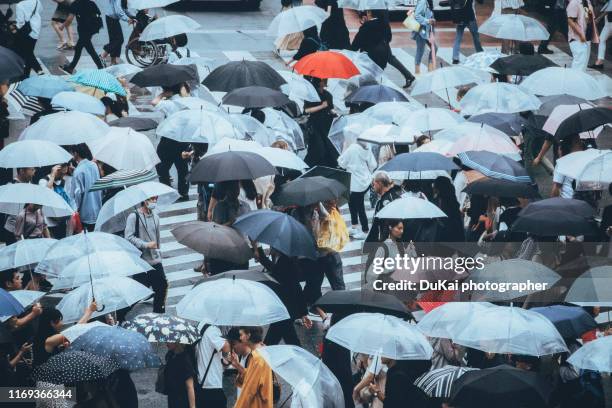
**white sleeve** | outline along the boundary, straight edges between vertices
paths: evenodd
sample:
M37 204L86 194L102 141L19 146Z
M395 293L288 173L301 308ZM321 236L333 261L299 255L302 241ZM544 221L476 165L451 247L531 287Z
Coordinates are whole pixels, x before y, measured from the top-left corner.
M221 333L218 327L212 326L208 329L207 328L205 335L207 338L218 352L222 352L221 351L225 345L226 341L221 335Z

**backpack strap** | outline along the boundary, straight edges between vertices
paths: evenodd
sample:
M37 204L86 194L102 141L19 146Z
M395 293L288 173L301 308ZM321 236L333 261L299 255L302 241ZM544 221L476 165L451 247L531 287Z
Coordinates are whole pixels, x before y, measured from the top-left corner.
M217 351L213 346L213 351L207 365L205 372L201 381L199 384L199 387L202 388L209 372L213 359L217 352ZM211 325L212 324L205 324L200 331L200 336L202 337L206 331ZM197 341L201 341L201 339Z

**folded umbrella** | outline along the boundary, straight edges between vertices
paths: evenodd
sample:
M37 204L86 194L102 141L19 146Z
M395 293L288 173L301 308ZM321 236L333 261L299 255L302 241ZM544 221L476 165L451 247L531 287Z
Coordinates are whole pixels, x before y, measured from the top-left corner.
M524 125L526 124L526 120L522 118L519 114L513 113L483 113L485 114L475 115L468 118L468 122L479 123L485 124L495 128L511 136L520 134Z
M246 235L252 240L259 242L268 244L273 248L288 256L302 256L315 259L317 255L315 242L313 237L304 225L300 224L296 219L286 214L280 212L268 210L257 210L238 217L232 226L234 228Z
M541 104L539 99L521 86L505 83L495 82L493 83L481 84L469 90L460 102L461 110L461 115L472 115L490 112L501 113L515 113L535 110L539 108Z
M412 127L424 132L435 130L444 129L458 124L464 122L464 119L458 114L448 109L438 108L423 108L409 113L400 124Z
M236 264L246 264L252 256L252 251L243 236L233 228L216 224L211 222L194 221L189 223L183 224L173 229L171 232L178 242L204 255L209 258L219 259Z
M33 376L37 381L55 384L67 384L71 385L76 383L100 380L105 378L120 368L119 364L114 360L108 357L104 357L81 351L75 350L70 350L53 355L45 363L34 370Z
M100 178L92 185L89 191L96 191L108 189L120 188L127 187L138 184L143 182L150 181L157 179L157 174L151 170L118 170L108 175Z
M97 321L93 321L86 323L78 323L71 326L66 329L62 330L61 334L70 342L72 342L80 336L84 334L93 328L101 326L104 327L111 327L104 323Z
M294 66L294 71L300 74L323 79L335 78L346 79L359 74L360 72L353 62L341 53L333 51L318 51L301 58Z
M281 186L275 193L272 198L273 202L277 205L286 206L290 206L294 205L305 206L316 203L336 199L346 192L346 188L343 184L336 180L330 179L320 176L312 176L314 177L299 178L291 181Z
M6 81L13 82L19 78L23 76L24 72L25 64L24 60L17 54L13 51L8 48L4 47L0 47L0 58L3 62L0 66L0 81L2 82Z
M54 108L57 108L82 112L100 116L104 116L106 109L103 103L99 99L81 92L72 92L62 91L53 96L51 103Z
M0 152L0 167L9 168L40 167L49 166L69 162L72 157L67 151L59 146L55 143L44 140L21 140L6 145Z
M608 372L612 371L612 336L605 336L589 342L585 344L571 355L567 361L572 365L580 369L597 371L602 372Z
M24 79L17 88L24 96L41 97L51 99L57 94L61 92L73 91L74 87L66 81L63 77L51 75L45 75L41 76L35 76Z
M444 338L449 339L453 338L462 330L464 325L474 316L478 315L488 308L494 308L498 306L485 302L448 302L428 312L417 324L417 329L424 334L430 337Z
M0 316L18 316L24 311L24 307L20 304L18 300L10 294L10 292L0 288Z
M243 61L232 61L214 69L202 82L210 91L228 92L238 88L243 88L249 86L261 86L273 89L278 89L287 82L271 67L267 64L261 61Z
M387 205L375 215L376 218L383 219L420 219L443 218L448 216L434 204L427 200L416 197L403 197L393 201Z
M536 19L519 14L493 14L490 18L483 22L479 28L479 32L486 35L500 39L519 41L539 41L548 39L550 35L545 26Z
M496 71L492 68L490 66L493 62L502 57L504 57L507 55L495 50L489 50L485 51L479 52L473 54L469 56L462 62L461 61L461 66L481 71L492 73L496 73Z
M524 167L515 161L505 156L488 151L465 151L457 154L457 156L463 165L479 172L487 176L492 178L516 182L532 183L531 178Z
M161 64L149 67L135 74L130 80L130 82L140 87L146 87L157 86L169 88L185 82L200 81L197 70L196 65L183 65Z
M156 135L181 142L190 143L205 143L214 144L224 137L235 138L243 138L241 133L238 128L231 123L226 115L219 112L213 112L201 109L202 110L185 110L176 112L172 114L160 123L156 131Z
M371 290L363 289L361 291L343 290L336 290L327 292L312 305L315 307L319 307L327 313L337 313L345 315L362 312L379 313L404 318L408 316L410 312L402 302L396 297L392 295Z
M279 107L291 103L290 99L283 93L277 90L260 86L249 86L247 87L234 89L226 94L222 100L222 104L229 105L239 106L247 108Z
M190 181L195 183L200 182L216 182L232 180L241 180L254 179L265 176L276 174L274 166L261 156L255 153L249 152L239 152L230 151L216 154L202 158L192 170L191 174Z
M554 305L543 307L536 307L529 310L542 314L549 319L555 326L564 339L575 339L580 338L586 332L597 328L597 323L593 317L582 308L578 307L562 305Z
M102 137L108 132L109 126L103 121L94 115L77 111L66 111L64 112L59 112L44 116L34 124L24 129L19 138L21 140L44 140L53 142L59 145L73 145L87 142L94 139Z
M438 153L424 152L414 152L410 153L403 153L396 156L381 167L380 170L392 172L396 171L407 172L417 172L433 170L445 170L449 171L458 169L451 159Z
M557 160L555 171L574 180L576 184L576 191L589 190L605 190L612 181L612 151L608 150L588 149L587 150L570 153Z
M267 31L267 35L272 37L279 38L289 34L301 32L311 27L320 27L328 17L327 13L322 9L316 6L309 5L292 7L276 15L270 24Z
M129 330L137 332L145 336L148 342L159 343L169 343L192 344L199 340L200 336L196 326L184 319L179 317L165 314L151 313L144 313L122 323L123 327Z
M458 378L469 371L478 370L477 368L463 367L448 365L437 369L434 369L420 376L414 383L414 384L426 393L429 397L436 398L450 398L453 385Z
M355 103L369 103L376 104L382 102L407 102L408 100L406 96L400 92L390 87L383 85L367 85L359 88L346 99L346 102Z
M490 178L486 177L486 178L479 179L468 184L463 191L468 194L473 194L494 197L523 198L535 199L541 197L539 193L537 184L512 181Z
M139 40L142 41L150 41L167 39L179 35L194 32L201 28L200 24L191 18L181 15L169 15L155 20L146 26L140 35Z
M491 64L491 67L500 74L507 75L513 75L526 76L545 68L557 66L554 62L540 54L529 55L519 54L509 56L500 58Z
M126 96L126 91L118 80L114 76L103 70L97 69L86 69L78 72L70 77L70 81L81 85L95 88L108 93L113 93L122 96Z
M136 131L145 131L155 129L158 125L157 121L151 118L135 117L122 117L108 123L110 127L127 127L131 128Z
M542 96L563 95L568 95L588 100L592 100L602 98L607 95L600 83L593 77L589 74L583 71L570 68L560 67L550 67L538 71L530 75L521 82L521 87L533 94Z
M66 201L59 195L52 190L41 186L28 183L16 183L0 186L0 213L18 215L28 203L40 205L45 216L52 217L63 217L72 215L74 211Z
M570 287L564 301L585 306L604 306L608 307L612 306L612 285L610 285L610 277L612 273L612 266L600 266L591 269L579 276Z
M20 240L10 245L0 248L0 271L36 264L42 260L50 248L58 240L47 238L41 238L39 239L30 239Z
M596 108L580 110L566 118L558 127L554 135L556 140L562 140L575 134L593 130L603 125L608 125L612 124L612 109L596 107Z

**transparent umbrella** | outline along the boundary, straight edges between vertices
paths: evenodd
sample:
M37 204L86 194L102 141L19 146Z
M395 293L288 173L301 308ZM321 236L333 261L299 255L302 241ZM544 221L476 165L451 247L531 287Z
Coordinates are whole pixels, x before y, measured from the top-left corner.
M278 38L290 34L304 31L305 29L316 26L319 27L328 17L327 13L322 9L316 6L306 5L300 6L292 7L276 15L270 24L267 31L267 35L273 37Z
M59 145L71 145L84 143L97 138L103 137L109 131L109 126L103 121L94 115L77 111L63 111L44 116L38 121L24 130L18 139L23 140L44 140L53 142Z
M569 68L557 67L550 67L537 71L530 75L521 82L521 87L533 94L541 96L564 95L570 95L588 100L592 100L602 98L607 95L600 82L584 71Z
M240 131L240 133L244 135L244 139L252 140L264 146L270 146L276 139L275 135L263 124L252 116L245 114L236 114L229 114L228 118Z
M612 153L610 150L588 149L586 150L568 154L557 160L556 167L556 171L561 174L571 178L576 181L576 190L605 190L612 181Z
M497 73L494 69L489 66L498 59L507 56L507 55L495 50L488 50L476 53L475 53L467 57L461 64L464 67L482 71L492 73Z
M196 143L206 143L213 144L224 137L237 138L241 139L241 132L228 120L227 116L223 114L202 110L185 110L174 113L167 118L157 127L156 134L171 139L181 142Z
M400 124L410 126L419 130L425 132L447 128L458 124L464 122L464 119L458 114L448 109L440 108L423 108L409 113Z
M185 109L190 110L203 110L216 113L225 114L227 113L216 103L214 103L208 100L196 97L183 97L181 98L177 98L174 102Z
M445 91L449 107L451 104L448 89L470 84L474 83L477 84L485 82L489 79L479 71L458 65L447 67L443 67L427 73L417 79L412 89L411 95L413 96L440 91Z
M48 166L62 163L66 163L71 160L71 155L64 149L55 143L50 141L42 140L21 140L9 144L0 151L0 167L9 168L38 167Z
M181 15L172 15L160 18L147 25L140 35L140 41L150 41L166 39L181 34L190 33L198 30L201 26L198 22L188 17Z
M74 211L63 198L52 190L42 186L26 183L15 183L0 186L0 213L18 215L23 209L25 204L29 203L34 204L41 205L43 214L50 217L64 217L72 215Z
M477 315L484 310L496 306L490 303L482 302L449 302L432 310L423 317L417 324L417 329L429 337L446 338L454 338L472 316Z
M261 110L264 112L265 116L264 126L270 130L274 136L276 140L285 140L290 146L293 151L301 150L305 148L304 137L303 132L298 123L284 112L270 108L265 108Z
M41 261L45 256L49 249L58 240L47 238L42 238L38 239L30 239L20 240L15 243L0 248L0 271L32 265Z
M517 160L520 158L518 147L514 143L508 136L500 132L501 134L493 132L489 133L483 125L481 128L474 132L463 136L454 142L449 154L453 156L463 152L472 151L486 151L506 155Z
M368 116L372 119L384 123L391 123L398 124L403 121L405 116L414 111L420 109L420 107L411 102L380 102L362 112L364 115Z
M612 372L612 336L605 336L586 343L569 357L568 362L574 366L580 369L590 370L602 372Z
M461 110L462 115L474 115L488 112L507 113L515 113L535 110L540 107L541 101L534 95L521 86L506 83L494 82L496 83L481 84L469 90L460 102Z
M536 19L519 14L495 14L484 22L479 28L479 32L486 35L500 39L520 41L538 41L548 39L550 35L546 28Z
M350 146L355 143L360 135L368 129L383 123L368 116L363 113L356 113L335 118L329 130L328 137L337 150L340 154Z
M307 80L303 77L293 72L287 71L277 71L287 83L282 85L281 86L281 91L287 95L292 100L302 106L303 101L319 102L320 98L314 86Z
M106 135L102 138L91 141L87 143L94 158L107 164L118 170L152 170L160 161L155 148L147 136L141 133L135 131L130 128L112 127Z
M506 134L491 126L486 124L467 122L463 122L459 124L442 130L434 134L434 140L446 140L454 143L455 142L465 136L476 133L484 132L485 134L500 137L506 136Z

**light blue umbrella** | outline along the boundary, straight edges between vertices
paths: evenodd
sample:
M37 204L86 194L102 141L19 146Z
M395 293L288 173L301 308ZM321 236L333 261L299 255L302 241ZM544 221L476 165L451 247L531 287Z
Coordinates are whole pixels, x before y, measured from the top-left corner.
M86 86L93 87L106 92L113 93L122 96L126 96L125 90L114 76L103 70L93 69L86 69L78 72L70 77L70 81Z
M53 97L51 102L52 106L69 110L73 110L96 115L104 115L105 111L105 106L99 99L81 92L60 92Z
M74 87L61 77L49 75L45 75L41 76L36 76L30 77L22 81L17 88L24 96L51 98L57 94L64 91L73 91Z

